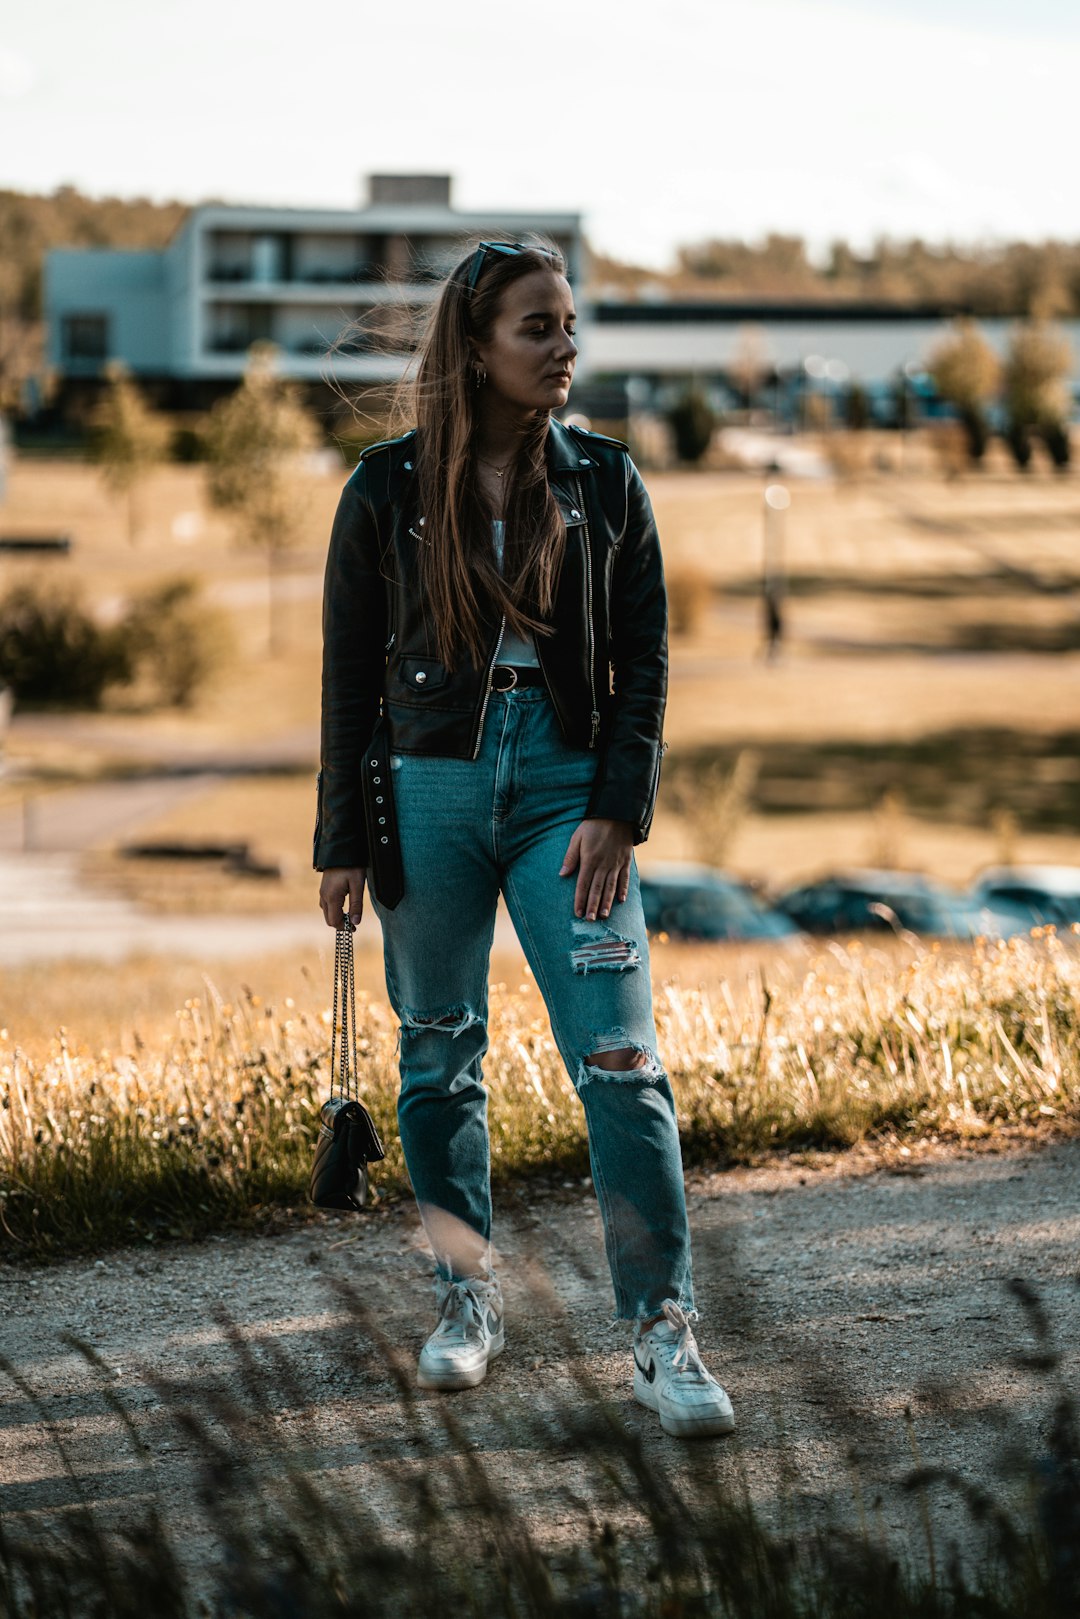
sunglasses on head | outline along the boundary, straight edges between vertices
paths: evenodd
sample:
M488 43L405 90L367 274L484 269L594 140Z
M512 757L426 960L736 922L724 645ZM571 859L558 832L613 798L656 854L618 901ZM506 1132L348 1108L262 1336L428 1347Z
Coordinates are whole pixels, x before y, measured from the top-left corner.
M475 250L465 285L466 293L471 295L477 284L488 254L506 257L512 257L527 252L539 252L551 257L556 257L551 249L534 244L495 242L481 241Z

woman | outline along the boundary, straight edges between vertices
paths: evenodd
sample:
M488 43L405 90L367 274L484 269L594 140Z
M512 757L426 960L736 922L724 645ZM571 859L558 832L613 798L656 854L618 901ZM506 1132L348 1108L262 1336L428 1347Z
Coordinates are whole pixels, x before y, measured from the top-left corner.
M648 837L659 774L666 681L666 611L660 550L647 494L623 444L558 423L550 413L566 406L576 359L574 302L561 257L550 247L482 242L446 279L421 348L414 389L416 430L365 451L341 498L329 546L324 604L323 734L315 856L324 918L334 928L359 921L369 863L376 859L373 899L382 926L387 990L401 1024L399 1122L406 1162L436 1265L437 1326L419 1354L420 1385L451 1390L478 1384L504 1343L502 1291L491 1266L489 1152L481 1063L487 1047L487 973L498 895L502 891L587 1117L590 1153L619 1318L635 1322L633 1392L673 1435L726 1433L735 1425L727 1395L702 1364L694 1341L689 1239L673 1094L656 1052L646 936L632 846ZM378 867L394 825L368 845L361 795L362 763L381 705L390 735L390 759L368 763L378 827L388 763L405 886L394 904Z

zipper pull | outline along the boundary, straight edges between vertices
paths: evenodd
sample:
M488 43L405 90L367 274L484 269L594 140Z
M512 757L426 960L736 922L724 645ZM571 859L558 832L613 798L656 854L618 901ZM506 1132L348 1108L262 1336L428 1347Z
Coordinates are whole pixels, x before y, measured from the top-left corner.
M600 725L600 714L594 710L591 715L591 732L589 746L593 750L596 746Z

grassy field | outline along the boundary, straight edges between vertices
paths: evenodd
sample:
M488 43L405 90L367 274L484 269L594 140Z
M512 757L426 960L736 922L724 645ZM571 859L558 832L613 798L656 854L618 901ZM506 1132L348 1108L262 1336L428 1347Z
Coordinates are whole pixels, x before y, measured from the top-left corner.
M761 754L758 782L726 858L738 870L779 883L810 875L839 858L873 860L883 847L879 807L886 792L903 802L885 841L900 861L960 882L1002 853L1001 817L1016 817L1011 850L1018 858L1080 862L1080 751L1076 729L1079 494L1070 479L1011 474L1000 462L984 475L944 481L918 441L908 446L907 472L868 471L854 483L794 483L782 546L789 580L784 649L775 663L762 660L758 591L762 549L762 479L741 473L653 473L649 478L670 576L702 580L691 630L673 639L668 770L753 747ZM230 665L190 713L132 713L119 694L105 714L80 716L76 726L24 717L12 733L7 756L27 776L1 789L9 798L97 771L180 751L290 740L314 764L318 701L319 589L326 534L344 471L309 477L310 531L281 584L288 646L274 659L267 655L267 580L262 557L231 546L225 523L204 508L199 468L163 468L145 493L140 543L127 545L123 509L106 496L92 467L35 461L16 462L1 526L8 532L69 532L73 556L49 564L47 577L77 579L104 611L166 572L192 571L230 619L236 653ZM285 871L281 885L126 867L101 850L87 868L164 910L293 908L307 902L312 788L307 769L226 785L142 830L140 835L242 839ZM648 856L683 856L691 849L684 825L666 808L663 793ZM866 460L897 454L895 439L870 442ZM0 586L26 569L8 558L0 563Z
M10 1255L35 1259L122 1242L194 1235L303 1210L315 1113L328 1088L330 1029L327 961L321 958L247 972L239 981L161 965L65 972L44 1005L28 974L7 984L10 1023L0 1033L0 1223ZM864 950L857 942L809 956L732 951L725 974L711 952L661 945L654 961L659 1048L677 1095L689 1163L751 1162L763 1154L844 1150L862 1141L905 1154L915 1145L1075 1127L1080 1114L1080 949L1047 930L994 947ZM536 986L519 970L493 983L486 1079L490 1093L494 1178L587 1172L583 1114L556 1049ZM363 1093L390 1147L377 1179L388 1193L408 1187L393 1117L397 1087L396 1024L368 956L359 963L359 1075Z
M893 663L899 655L951 649L970 652L979 624L985 625L986 650L1042 651L1048 636L1073 642L1080 574L1075 548L1080 498L1070 480L1002 474L949 482L925 473L869 475L854 486L794 482L782 548L790 583L791 652L802 665L865 652ZM15 464L2 522L6 532L70 532L74 542L73 557L50 564L56 576L78 575L94 598L107 605L167 570L193 570L233 613L240 652L255 657L265 648L265 567L259 554L232 548L223 519L204 508L199 468L173 467L158 472L144 499L148 519L138 547L125 543L122 509L103 492L92 467L35 461ZM654 473L648 478L670 572L692 567L715 587L714 609L695 636L679 644L675 671L692 679L695 661L716 656L728 667L758 651L758 620L753 601L762 561L762 478L747 474ZM294 558L290 591L296 656L309 655L318 638L318 576L343 469L307 480L311 530ZM245 731L265 720L274 728L311 719L315 699L294 689L297 666L288 658L261 688L269 714L245 713ZM246 689L240 658L227 685L181 722L188 731L237 723L233 699ZM759 680L756 703L747 708L740 687L737 734L768 735L775 724L771 671L749 669ZM686 734L719 739L735 734L722 692L713 712L694 713L684 701L676 701L674 717ZM908 734L969 700L965 683L958 694L908 716ZM1024 717L1016 692L1001 719ZM1 565L7 578L26 565L6 559ZM880 693L867 693L872 711L880 711ZM1040 729L1053 721L1040 710Z

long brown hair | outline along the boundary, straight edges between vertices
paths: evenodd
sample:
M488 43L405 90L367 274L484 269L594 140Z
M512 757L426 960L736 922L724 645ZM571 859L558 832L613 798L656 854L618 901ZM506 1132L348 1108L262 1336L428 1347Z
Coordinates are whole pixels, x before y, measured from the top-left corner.
M514 464L509 469L503 571L499 571L490 537L493 513L478 480L474 450L480 412L475 362L469 339L488 341L506 287L541 268L566 273L559 250L539 242L513 254L485 253L472 291L468 284L475 254L464 257L445 281L419 345L419 363L407 386L417 430L416 464L420 513L425 517L420 552L421 587L432 625L435 655L451 669L465 652L477 666L485 658L484 608L492 604L516 633L546 636L566 541L565 522L548 484L545 453L550 417L543 411L525 435Z

